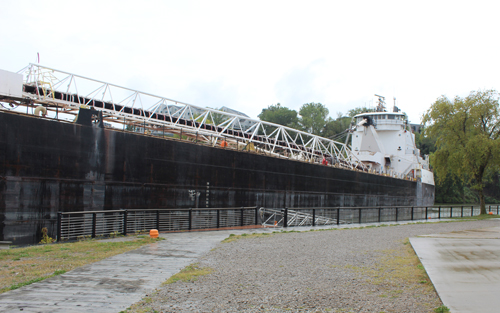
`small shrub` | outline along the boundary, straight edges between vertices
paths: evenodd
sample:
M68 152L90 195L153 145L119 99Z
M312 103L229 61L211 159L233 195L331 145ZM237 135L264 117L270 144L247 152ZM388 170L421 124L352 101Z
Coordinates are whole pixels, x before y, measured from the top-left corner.
M45 226L43 229L42 227L42 241L41 239L40 244L49 244L54 242L55 240L52 238L48 236L48 230Z
M434 309L434 312L437 313L449 313L450 311L451 310L447 307L443 305L440 306Z

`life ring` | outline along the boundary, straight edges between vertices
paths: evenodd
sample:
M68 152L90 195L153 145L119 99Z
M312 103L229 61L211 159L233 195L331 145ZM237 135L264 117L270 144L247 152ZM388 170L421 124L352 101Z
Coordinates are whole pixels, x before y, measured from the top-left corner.
M41 116L45 117L47 113L47 109L45 107L41 106L37 106L34 111L34 115L39 116L41 112Z

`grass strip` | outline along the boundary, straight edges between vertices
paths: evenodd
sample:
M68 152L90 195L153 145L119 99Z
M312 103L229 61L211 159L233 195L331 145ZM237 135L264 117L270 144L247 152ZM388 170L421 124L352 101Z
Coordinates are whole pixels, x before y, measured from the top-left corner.
M345 266L346 269L356 272L359 276L357 278L379 287L378 296L383 297L397 298L404 295L408 290L416 290L423 295L429 295L429 299L435 299L429 302L422 301L419 305L428 310L435 308L442 304L436 294L435 289L417 255L416 255L407 238L402 242L403 248L395 249L382 250L374 265L366 267L362 267L350 265Z
M66 272L81 266L99 261L106 258L132 250L144 245L156 242L159 239L141 238L136 238L125 241L103 242L96 240L88 240L76 242L32 246L23 248L17 248L4 250L0 250L0 293L19 288Z
M197 280L199 276L207 275L213 272L213 269L212 269L208 267L200 268L198 264L199 263L195 263L187 266L178 273L172 276L166 281L162 284L164 285L168 284L172 284L178 281L188 282L192 282Z
M247 234L245 233L240 235L230 234L229 237L223 240L222 243L229 243L240 239L247 238L254 238L265 237L271 235L270 233L257 233ZM275 233L280 233L278 232L272 232Z
M64 270L56 270L53 274L43 277L39 277L28 281L15 284L9 287L9 290L14 290L27 285L41 281L45 279L59 275L66 273L66 271Z

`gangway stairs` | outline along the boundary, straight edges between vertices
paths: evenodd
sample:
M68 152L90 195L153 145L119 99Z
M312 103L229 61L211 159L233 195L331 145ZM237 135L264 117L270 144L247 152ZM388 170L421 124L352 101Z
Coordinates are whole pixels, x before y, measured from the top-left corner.
M259 212L263 226L284 226L285 210L282 209L260 208ZM313 226L313 214L308 213L294 210L287 209L286 216L287 214L287 226ZM348 224L349 222L342 220L337 221L337 218L322 216L314 215L314 225L317 226L327 225L344 224Z

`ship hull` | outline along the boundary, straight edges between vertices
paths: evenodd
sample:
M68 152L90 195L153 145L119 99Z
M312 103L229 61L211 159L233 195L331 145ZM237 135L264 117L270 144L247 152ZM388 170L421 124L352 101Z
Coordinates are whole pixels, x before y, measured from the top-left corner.
M16 244L33 243L39 241L42 227L48 227L50 233L54 235L57 212L123 209L151 209L166 208L262 206L272 208L360 206L385 206L432 205L434 192L433 186L429 185L419 188L417 182L262 155L253 152L237 151L172 139L165 139L139 134L39 118L32 116L0 112L0 240L11 240Z

